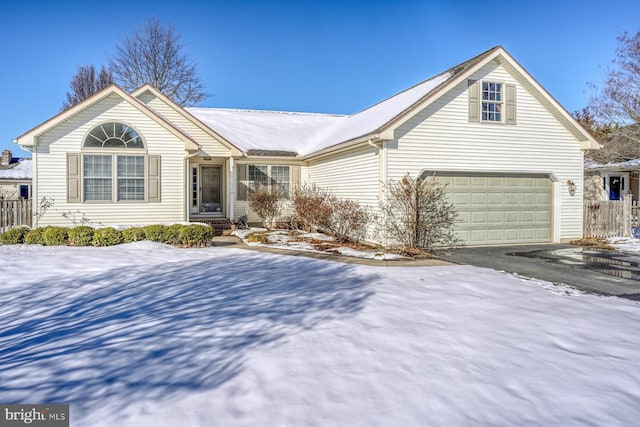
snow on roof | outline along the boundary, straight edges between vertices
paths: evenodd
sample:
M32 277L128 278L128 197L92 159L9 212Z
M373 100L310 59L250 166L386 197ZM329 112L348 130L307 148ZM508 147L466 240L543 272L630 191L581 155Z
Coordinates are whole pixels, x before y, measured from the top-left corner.
M340 115L254 110L191 107L185 109L190 113L230 142L245 152L252 150L293 151L299 154L306 154L312 151L312 145L313 137L326 128L334 126L337 122L345 117Z
M599 163L593 161L587 160L584 165L585 169L592 170L614 169L618 170L631 169L636 169L640 168L640 159L634 159L623 162L619 162Z
M15 180L24 179L32 179L32 159L21 159L18 163L14 163L5 168L0 168L0 179L17 179Z
M186 110L243 151L254 150L272 150L293 151L301 155L306 155L322 149L366 135L374 132L412 106L454 75L450 70L412 87L373 106L358 113L347 116L343 115L311 113L191 107Z

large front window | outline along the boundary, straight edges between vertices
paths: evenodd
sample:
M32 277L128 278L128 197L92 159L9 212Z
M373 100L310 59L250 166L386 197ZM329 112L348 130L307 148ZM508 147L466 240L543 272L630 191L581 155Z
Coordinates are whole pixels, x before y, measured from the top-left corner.
M144 150L144 143L138 133L132 128L127 125L116 122L107 122L94 127L86 136L83 146L84 150L82 163L83 191L83 200L109 202L116 201L145 201L145 162L146 154L133 154Z

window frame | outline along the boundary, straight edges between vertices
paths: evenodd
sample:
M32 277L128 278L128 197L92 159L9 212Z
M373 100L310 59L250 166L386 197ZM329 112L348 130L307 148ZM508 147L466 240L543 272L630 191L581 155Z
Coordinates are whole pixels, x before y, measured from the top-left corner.
M491 123L502 124L506 123L506 84L504 81L490 80L479 80L479 117L481 123ZM499 93L500 97L499 101L488 99L484 100L484 85L486 84L490 87L491 84L500 85L500 89ZM500 111L497 113L495 111L491 112L487 109L486 113L484 109L485 102L487 105L498 105ZM483 116L486 114L488 118L492 114L499 114L500 116L500 120L492 120ZM489 89L489 94L493 93Z
M249 193L256 188L256 180L250 179L252 174L251 173L252 168L266 168L265 180L268 187L272 188L286 184L287 188L283 195L283 199L290 199L291 192L293 165L282 164L248 163L239 165L238 168L245 168L245 175L246 179L240 181L246 188L246 193L242 199L240 192L236 192L235 200L240 202L244 202L248 201ZM278 182L274 180L273 169L274 168L287 168L288 179L284 182Z
M149 173L149 158L146 141L137 129L126 122L118 120L110 120L93 125L86 133L82 141L82 149L80 159L80 187L81 203L92 204L134 204L149 203L148 175ZM85 164L85 158L88 156L111 156L111 172L109 178L111 181L111 198L99 200L87 200L85 191L87 178ZM97 129L101 127L104 129L105 124L115 124L125 126L135 133L140 142L139 146L135 146L111 147L86 146L88 138L93 138L92 133ZM142 177L121 177L118 173L118 163L119 159L125 157L131 157L142 158ZM129 178L130 179L142 180L143 193L141 199L122 199L120 196L120 180Z
M148 203L148 156L144 154L105 153L87 152L83 152L81 156L81 187L82 203L94 204L109 203ZM85 187L87 178L85 168L85 158L88 156L107 156L111 157L111 172L109 178L111 181L111 199L89 200L86 198ZM118 173L118 159L123 157L136 157L142 159L143 171L142 177L135 178L127 177L121 177ZM143 183L143 197L140 199L121 199L119 193L119 180L128 178L131 179L141 179Z

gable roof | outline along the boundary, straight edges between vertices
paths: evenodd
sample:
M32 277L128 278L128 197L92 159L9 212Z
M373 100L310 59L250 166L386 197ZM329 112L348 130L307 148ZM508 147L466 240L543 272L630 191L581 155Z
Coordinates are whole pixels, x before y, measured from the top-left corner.
M199 149L199 144L187 134L141 102L124 91L116 85L112 84L88 98L73 106L67 109L16 138L14 142L18 144L22 147L29 147L37 145L37 138L39 136L104 99L114 94L122 98L141 112L153 120L185 143L185 148L194 151Z
M212 108L186 108L191 114L222 135L246 153L250 150L276 150L293 151L303 156L311 157L358 143L365 143L369 140L392 139L393 130L445 93L450 88L466 80L476 71L491 61L496 60L507 67L578 140L582 149L598 149L599 144L550 94L501 47L497 46L448 70L422 82L360 112L350 115L340 115L254 110L243 110Z
M178 105L152 85L147 83L142 86L131 93L131 96L137 99L143 94L147 92L158 98L180 115L209 135L231 150L232 155L241 155L241 150L227 139L214 130L214 128L206 125L195 117L184 108ZM145 104L146 106L154 111L153 108Z
M12 180L25 180L32 179L32 160L27 158L23 158L17 162L6 165L0 165L0 179L3 180L7 179Z

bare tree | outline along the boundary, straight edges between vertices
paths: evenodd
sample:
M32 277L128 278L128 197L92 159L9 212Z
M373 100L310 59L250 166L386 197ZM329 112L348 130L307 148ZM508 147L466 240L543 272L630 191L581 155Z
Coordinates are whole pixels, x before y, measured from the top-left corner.
M180 41L181 35L177 33L172 25L163 26L158 19L150 19L131 35L123 37L116 47L114 54L109 56L109 66L115 77L117 83L127 91L131 91L147 83L152 85L179 105L188 106L196 104L206 97L205 86L197 72L195 63L187 55L182 52L183 46Z
M61 110L65 110L80 102L98 92L114 82L113 75L109 70L102 66L98 72L93 64L79 67L75 74L72 78L70 84L70 89L66 94L66 99L62 105Z
M617 37L618 43L615 58L606 71L603 88L599 89L594 84L590 85L595 92L590 101L589 108L594 114L599 123L617 123L622 125L640 122L640 31L632 35L626 32Z

